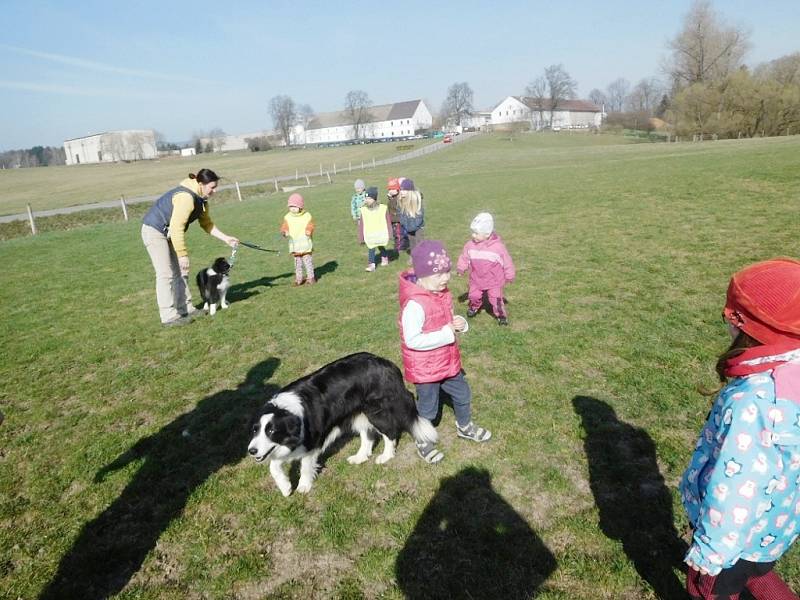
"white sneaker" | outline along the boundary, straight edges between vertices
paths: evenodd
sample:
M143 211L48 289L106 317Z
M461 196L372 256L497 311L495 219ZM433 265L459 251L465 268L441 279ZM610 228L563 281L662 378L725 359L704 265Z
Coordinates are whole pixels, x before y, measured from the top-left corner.
M370 272L374 272L376 269L376 267L374 263L370 263L365 269L365 271Z

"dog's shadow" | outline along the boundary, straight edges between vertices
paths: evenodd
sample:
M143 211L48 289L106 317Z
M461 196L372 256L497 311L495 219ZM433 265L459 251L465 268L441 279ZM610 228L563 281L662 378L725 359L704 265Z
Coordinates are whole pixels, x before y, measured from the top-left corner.
M443 479L438 490L425 509L396 559L395 572L397 582L405 597L412 600L493 598L532 599L557 566L555 557L523 517L493 489L490 472L474 467L467 467L451 477Z
M237 389L218 392L199 401L195 408L179 416L156 433L144 438L96 473L94 483L100 483L113 472L138 462L142 463L117 499L98 516L84 526L71 548L61 560L56 573L40 597L91 600L105 599L120 592L138 570L172 520L180 516L191 493L224 466L237 463L245 456L250 423L257 406L278 391L279 387L264 383L273 376L280 363L278 358L270 358L253 366Z
M262 291L255 288L266 288L273 287L273 282L282 279L290 278L294 276L295 272L286 272L279 275L262 277L253 281L239 283L232 285L228 291L227 298L230 302L238 302L260 293ZM316 281L318 281L329 274L335 271L338 267L338 261L329 261L314 269Z
M608 538L620 541L626 554L643 580L649 583L659 598L685 598L685 591L674 571L685 571L682 559L688 547L675 530L672 507L672 497L659 470L654 442L646 431L619 420L613 408L605 402L588 396L575 396L572 401L576 414L580 417L585 434L584 445L588 461L590 485L599 513L599 527Z

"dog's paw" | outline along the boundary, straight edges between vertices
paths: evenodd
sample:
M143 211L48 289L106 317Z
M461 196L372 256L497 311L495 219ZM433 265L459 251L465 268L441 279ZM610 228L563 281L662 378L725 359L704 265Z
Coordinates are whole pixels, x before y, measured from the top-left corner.
M296 491L305 494L311 491L313 481L305 481L301 480L298 484Z
M284 486L279 486L279 489L284 497L288 497L291 495L292 491L291 484Z
M225 302L226 303L222 303L221 306L222 309L227 309L230 305L229 303Z
M390 455L380 454L375 460L376 465L377 464L384 464L391 460L394 456L395 455Z
M210 306L209 313L211 316L215 315L216 311L216 304L213 304Z
M356 454L347 458L348 463L356 465L361 464L369 460L369 455Z

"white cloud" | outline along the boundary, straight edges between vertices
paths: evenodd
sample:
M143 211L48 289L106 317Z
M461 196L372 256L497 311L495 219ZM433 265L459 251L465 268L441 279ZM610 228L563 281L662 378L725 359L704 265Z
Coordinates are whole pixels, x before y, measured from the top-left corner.
M0 48L48 61L70 66L80 69L151 79L198 84L210 84L216 82L185 76L164 74L151 71L125 68L98 62L60 54L48 53L4 44L0 44Z

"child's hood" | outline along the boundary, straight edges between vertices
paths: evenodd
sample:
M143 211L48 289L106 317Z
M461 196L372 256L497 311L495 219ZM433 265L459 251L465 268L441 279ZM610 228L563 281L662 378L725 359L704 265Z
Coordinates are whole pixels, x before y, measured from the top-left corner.
M763 443L771 443L787 446L800 446L800 363L787 363L772 370L754 374L732 380L722 393L729 396L728 402L741 400L747 404L741 409L748 414L758 415L762 429Z

